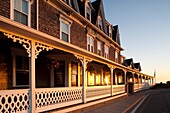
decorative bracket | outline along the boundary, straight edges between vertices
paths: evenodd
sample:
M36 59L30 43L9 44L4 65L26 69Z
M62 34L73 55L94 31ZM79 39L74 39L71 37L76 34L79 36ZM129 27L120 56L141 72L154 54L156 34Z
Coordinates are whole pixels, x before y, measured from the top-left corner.
M35 58L37 58L37 57L41 51L45 50L48 51L54 49L53 47L48 46L44 44L41 44L36 42L35 47Z
M87 64L93 60L86 58L82 56L76 55L74 55L76 58L80 60L83 66L87 67Z
M21 44L22 44L23 47L27 50L28 56L29 57L31 57L31 41L27 39L22 38L14 36L14 35L6 33L3 34L6 36L8 37L6 38L10 38L14 41L12 42L17 42L17 41Z

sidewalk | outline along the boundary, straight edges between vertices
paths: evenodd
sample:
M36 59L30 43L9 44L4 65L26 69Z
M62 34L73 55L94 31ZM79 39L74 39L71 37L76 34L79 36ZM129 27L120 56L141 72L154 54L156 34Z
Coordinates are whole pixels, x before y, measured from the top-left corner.
M64 109L51 111L50 113L66 113L64 112L71 113L125 113L129 110L136 104L146 95L151 92L153 91L151 90L143 90L145 91L140 91L133 94L134 95L126 96L126 94L119 95L104 99L92 102L91 102L84 104L74 106L67 108Z
M111 102L102 106L98 108L94 109L84 112L85 113L125 113L127 112L135 105L146 95L151 92L153 91L151 90L144 90L146 91L142 91L134 93L134 95L126 96L125 96L121 98L115 99Z

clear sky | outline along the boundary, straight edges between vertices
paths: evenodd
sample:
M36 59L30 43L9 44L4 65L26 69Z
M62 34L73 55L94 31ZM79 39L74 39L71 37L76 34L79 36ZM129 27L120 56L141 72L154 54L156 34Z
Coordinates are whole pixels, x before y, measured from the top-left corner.
M121 46L125 49L122 53L127 58L133 58L134 62L141 62L142 72L143 73L151 75L154 75L154 69L156 69L156 79L158 83L161 82L165 82L169 80L170 82L170 0L103 0L103 2L105 13L105 18L113 25L114 25L118 24L120 32Z

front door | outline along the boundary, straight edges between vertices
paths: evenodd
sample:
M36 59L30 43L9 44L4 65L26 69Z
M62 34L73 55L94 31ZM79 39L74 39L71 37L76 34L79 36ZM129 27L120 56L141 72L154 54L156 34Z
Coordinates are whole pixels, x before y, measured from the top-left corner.
M59 66L58 67L54 69L54 80L55 78L54 82L54 86L57 87L64 87L65 85L65 61L57 61L59 62Z

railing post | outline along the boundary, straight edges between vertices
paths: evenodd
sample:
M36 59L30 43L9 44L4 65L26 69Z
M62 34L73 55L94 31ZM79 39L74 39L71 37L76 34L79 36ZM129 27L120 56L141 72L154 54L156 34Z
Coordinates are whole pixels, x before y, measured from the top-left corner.
M29 67L30 71L29 75L30 81L30 98L29 107L30 105L29 113L35 113L35 42L33 41L31 41L31 52L30 63Z
M83 80L83 84L82 95L83 103L86 103L86 80L87 82L86 77L86 68L87 64L85 62L85 57L83 60L83 74L82 72Z
M73 56L77 57L77 60L78 58L81 62L83 67L82 72L82 76L83 78L82 83L83 81L82 95L82 99L83 103L86 103L86 93L87 81L87 77L86 70L88 62L91 62L93 60L83 57L84 56L75 55Z
M114 67L109 65L109 66L111 73L111 96L113 96L113 73Z

